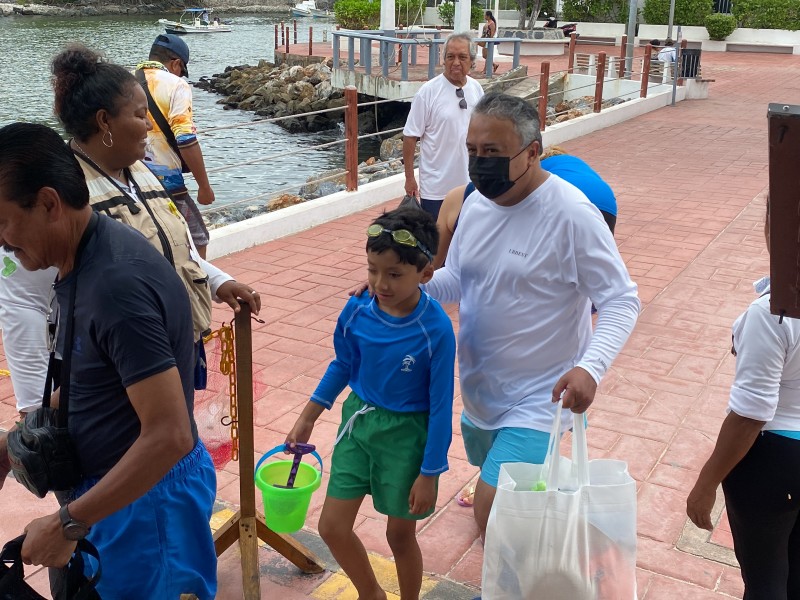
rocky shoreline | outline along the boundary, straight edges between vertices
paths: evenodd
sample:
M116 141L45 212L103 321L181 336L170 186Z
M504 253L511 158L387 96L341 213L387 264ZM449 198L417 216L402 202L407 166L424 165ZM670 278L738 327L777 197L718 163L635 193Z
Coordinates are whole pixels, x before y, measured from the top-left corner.
M28 3L8 3L0 2L0 17L13 16L34 16L77 17L111 15L127 15L178 14L182 11L183 5L180 1L168 1L139 4L104 4L88 2L78 2L65 5L59 5ZM232 0L224 1L211 3L212 8L221 13L264 13L285 14L289 11L286 3L241 4Z
M321 131L342 128L344 117L342 110L303 116L307 113L345 107L344 91L333 87L330 83L333 60L329 58L319 62L302 65L282 64L276 65L262 59L257 66L244 65L227 67L224 72L201 80L194 84L198 88L217 93L223 96L218 102L227 108L250 111L263 118L281 118L275 123L291 133ZM266 201L220 207L203 212L210 229L344 190L346 173L345 168L311 175L295 194L283 194ZM403 172L402 153L402 137L400 133L382 140L379 156L370 158L359 165L358 181L361 185ZM383 103L376 114L374 107L363 108L359 115L359 135L403 127L409 109L409 103ZM359 102L373 100L367 96L359 96Z
M263 60L256 66L243 65L227 67L224 72L200 80L194 86L223 95L218 102L228 108L249 111L265 118L280 118L275 123L290 132L314 132L343 127L343 111L315 114L303 114L346 106L343 92L330 84L333 61L329 58L319 62L301 65L283 64L276 65ZM344 190L346 173L343 168L310 176L294 195L287 193L262 201L217 207L203 214L211 229ZM403 173L402 150L402 135L398 133L382 140L379 157L373 157L359 165L358 185ZM406 102L381 103L378 113L370 106L359 112L359 135L400 128L404 125L410 105ZM587 96L564 102L563 95L547 108L546 121L549 126L593 112L593 97ZM486 90L504 91L525 73L520 70L510 72L496 78ZM604 108L619 103L619 98L602 103ZM374 100L368 96L359 96L359 103ZM558 82L552 80L550 89L556 89Z

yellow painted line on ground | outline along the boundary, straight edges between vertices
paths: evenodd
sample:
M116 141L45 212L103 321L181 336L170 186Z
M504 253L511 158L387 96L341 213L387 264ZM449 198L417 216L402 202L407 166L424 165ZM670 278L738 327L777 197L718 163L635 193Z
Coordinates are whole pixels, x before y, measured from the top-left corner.
M235 511L225 508L213 514L210 520L210 525L212 532L215 532L235 515Z
M320 600L358 600L358 593L343 571L334 574L319 586L311 593L311 597ZM400 600L398 583L396 573L395 563L389 559L370 553L369 559L376 576L383 590L387 592L388 600ZM425 594L436 586L437 580L426 575L423 577L421 594Z
M335 572L311 593L311 597L320 600L358 600L358 594L355 588L343 571ZM374 554L369 554L370 563L383 590L387 592L387 600L400 600L400 593L394 561ZM212 515L210 522L211 531L215 532L232 518L236 514L234 510L223 508ZM428 575L423 575L421 594L429 593L437 584L438 580ZM259 539L259 545L264 547L265 543Z

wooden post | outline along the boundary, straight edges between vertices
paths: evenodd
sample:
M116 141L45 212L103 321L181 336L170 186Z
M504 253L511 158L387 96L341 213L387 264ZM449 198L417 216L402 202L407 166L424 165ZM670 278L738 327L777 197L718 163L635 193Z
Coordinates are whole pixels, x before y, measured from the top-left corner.
M627 47L627 35L623 35L621 39L621 48L619 58L618 77L621 79L625 77L625 66Z
M277 50L279 46L278 41L278 26L279 25L275 24L274 29L274 49Z
M309 27L308 46L308 55L311 56L313 55L313 27L311 26Z
M287 25L285 32L285 51L287 55L288 60L290 41L289 32L289 28Z
M769 200L769 228L771 293L769 305L771 314L784 318L800 318L800 291L797 284L800 247L798 240L799 221L797 196L797 157L800 153L800 106L781 103L769 103L767 116L768 134Z
M598 55L598 62L596 70L596 81L594 103L594 108L593 112L597 113L601 112L604 79L606 66L606 53L601 51Z
M293 19L294 38L293 36L294 44L295 45L297 45L297 23L296 18L294 21Z
M650 66L652 51L652 44L647 44L642 64L641 85L640 98L646 98L649 84Z
M568 61L568 66L567 71L571 74L574 70L574 62L577 34L578 33L574 32L570 34L569 50Z
M358 187L358 113L357 108L358 96L356 87L352 86L346 86L345 91L346 106L345 113L345 135L346 139L345 150L346 186L347 191L357 191Z
M545 130L547 112L549 89L549 82L550 62L541 62L541 69L538 110L540 125L540 132Z
M266 526L263 516L256 512L254 476L253 388L251 311L248 304L240 302L240 312L236 314L234 326L239 436L239 461L240 509L213 534L217 557L238 540L240 544L244 600L260 600L260 572L258 558L258 539L261 539L306 573L318 573L325 569L314 554L288 535L275 533Z

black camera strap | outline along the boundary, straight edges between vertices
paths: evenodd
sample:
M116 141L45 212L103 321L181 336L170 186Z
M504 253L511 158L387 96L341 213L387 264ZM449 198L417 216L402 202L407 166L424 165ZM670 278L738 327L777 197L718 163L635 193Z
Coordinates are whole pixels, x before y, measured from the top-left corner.
M55 384L60 391L58 414L61 418L61 426L67 427L68 413L71 363L74 328L74 312L77 288L78 271L84 250L96 231L99 220L99 215L93 211L88 224L83 233L76 251L72 271L76 274L70 290L69 304L65 315L59 315L59 320L64 319L65 325L64 345L60 362L55 356L55 343L51 351L42 405L45 409L50 406L51 396ZM59 380L56 380L56 370L60 371ZM57 277L54 286L59 282Z

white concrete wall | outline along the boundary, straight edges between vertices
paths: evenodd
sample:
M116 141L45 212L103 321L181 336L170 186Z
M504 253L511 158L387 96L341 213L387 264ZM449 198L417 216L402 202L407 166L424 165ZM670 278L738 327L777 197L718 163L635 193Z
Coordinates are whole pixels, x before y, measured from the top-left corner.
M746 43L772 45L800 45L800 31L737 28L731 35L726 38L725 42L738 43ZM655 38L662 40L667 36L668 27L664 25L653 25L641 24L639 28L638 39L645 42ZM705 27L693 26L681 27L683 38L692 41L709 41L709 36ZM677 38L677 26L673 26L673 38Z
M424 11L423 18L423 23L415 23L415 25L434 26L444 26L445 24L439 17L438 13L438 9L435 7L426 7Z
M401 174L361 186L357 192L339 192L321 198L285 208L210 231L211 239L207 251L208 260L214 259L305 230L329 221L381 204L404 194L405 175Z
M561 123L547 127L543 134L543 139L545 146L559 144L625 121L666 106L671 103L671 87L664 85L650 86L647 99L637 98L628 102L606 109L599 113L592 113ZM677 87L676 101L681 101L685 99L685 92L683 88Z

